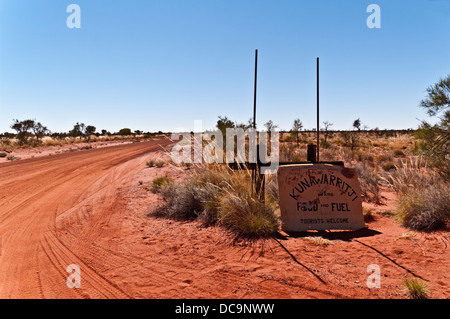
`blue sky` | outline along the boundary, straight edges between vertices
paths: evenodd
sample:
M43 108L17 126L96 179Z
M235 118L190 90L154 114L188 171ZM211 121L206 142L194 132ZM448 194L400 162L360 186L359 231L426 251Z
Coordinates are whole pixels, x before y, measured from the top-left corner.
M245 122L252 116L253 102L254 50L259 49L258 92L258 126L271 120L283 129L290 129L294 119L300 118L307 129L315 127L316 80L315 75L316 57L320 57L321 71L321 120L334 123L333 129L351 129L353 120L358 118L370 128L417 128L420 119L429 118L418 106L428 87L450 72L450 0L380 1L349 0L345 1L253 0L109 0L0 0L0 132L9 131L13 119L35 118L54 131L69 131L77 121L112 131L125 127L147 131L173 131L179 128L193 129L194 120L202 120L204 129L214 128L218 115L225 115L234 121ZM66 7L73 2L81 7L81 29L68 29ZM366 7L373 2L381 7L381 29L368 29Z

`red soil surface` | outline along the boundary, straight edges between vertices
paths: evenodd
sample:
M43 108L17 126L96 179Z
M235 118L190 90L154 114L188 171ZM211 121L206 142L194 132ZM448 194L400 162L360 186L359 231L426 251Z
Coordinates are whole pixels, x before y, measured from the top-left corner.
M167 174L175 178L182 178L186 171L167 165L162 168L147 168L144 162L153 157L166 157L160 146L168 146L171 141L162 139L153 141L81 151L0 164L0 298L293 298L406 298L402 283L403 278L420 278L427 284L433 298L450 298L449 239L448 232L418 233L412 238L401 238L409 230L400 226L386 213L392 210L396 199L389 193L385 193L385 206L371 206L375 211L375 221L368 223L368 229L352 232L330 232L290 235L282 233L276 238L251 243L233 242L232 236L220 227L205 227L197 222L180 222L146 216L152 208L161 204L161 199L146 189L153 179ZM66 282L69 275L66 270L73 263L81 268L81 288L68 288ZM368 265L377 264L381 272L381 288L367 288ZM327 245L317 245L304 236L321 236L332 241Z

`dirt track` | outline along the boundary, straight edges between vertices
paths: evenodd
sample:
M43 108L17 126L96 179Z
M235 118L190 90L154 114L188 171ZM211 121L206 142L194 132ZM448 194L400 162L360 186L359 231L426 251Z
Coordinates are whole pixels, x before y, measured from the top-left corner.
M160 145L167 145L170 140L159 140L150 142L146 142L39 158L0 165L0 298L125 298L129 297L127 293L103 276L101 269L92 266L103 262L105 255L114 255L115 240L121 236L122 215L124 212L122 192L130 186L136 172L145 167L145 154L161 150ZM65 269L72 264L78 264L82 270L83 296L78 289L68 289L64 283L69 275Z
M402 279L415 277L426 281L434 298L450 298L450 261L448 232L420 234L410 239L401 239L407 230L382 213L375 214L376 220L368 224L370 229L351 233L341 232L319 234L333 241L328 245L316 245L302 236L284 236L248 245L233 245L230 237L221 227L205 227L197 222L182 222L153 218L146 215L151 207L160 204L158 196L147 191L146 187L155 177L169 174L176 179L182 178L185 172L169 168L147 168L144 163L151 157L159 157L160 145L169 145L169 140L159 140L49 156L0 165L0 298L404 298ZM66 283L68 277L67 266L77 264L81 270L81 288L69 289ZM377 264L381 272L381 288L368 289L366 282L369 276L367 266ZM388 203L376 211L387 211L392 203Z

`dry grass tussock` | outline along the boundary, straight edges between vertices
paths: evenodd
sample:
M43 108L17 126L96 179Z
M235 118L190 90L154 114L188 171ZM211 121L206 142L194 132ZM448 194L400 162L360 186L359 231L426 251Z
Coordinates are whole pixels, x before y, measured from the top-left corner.
M275 213L276 206L269 204L261 203L252 191L251 178L251 171L244 168L237 170L232 170L227 165L213 164L202 164L191 168L189 176L183 181L179 183L165 183L161 185L159 191L164 201L163 205L151 211L150 215L167 218L178 219L196 219L207 225L220 225L234 233L237 237L250 239L272 236L278 231L280 223L279 218Z
M409 279L404 279L403 281L404 291L410 299L428 299L430 295L429 289L425 282L419 279L415 278L411 278Z
M396 170L383 179L389 187L390 187L399 195L399 199L396 212L396 217L403 226L417 230L430 231L438 229L445 228L450 218L450 187L449 183L445 181L433 170L429 168L426 162L423 158L417 157L417 158L404 161L401 165L396 166Z

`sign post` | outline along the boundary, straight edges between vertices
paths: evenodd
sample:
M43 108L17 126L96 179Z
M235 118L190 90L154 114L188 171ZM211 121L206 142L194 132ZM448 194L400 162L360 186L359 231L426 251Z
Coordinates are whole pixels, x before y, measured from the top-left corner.
M362 211L362 205L361 192L355 170L341 166L318 163L320 164L305 164L280 166L277 173L278 175L279 195L282 224L282 229L287 232L314 230L328 230L332 229L349 230L357 230L365 227Z

